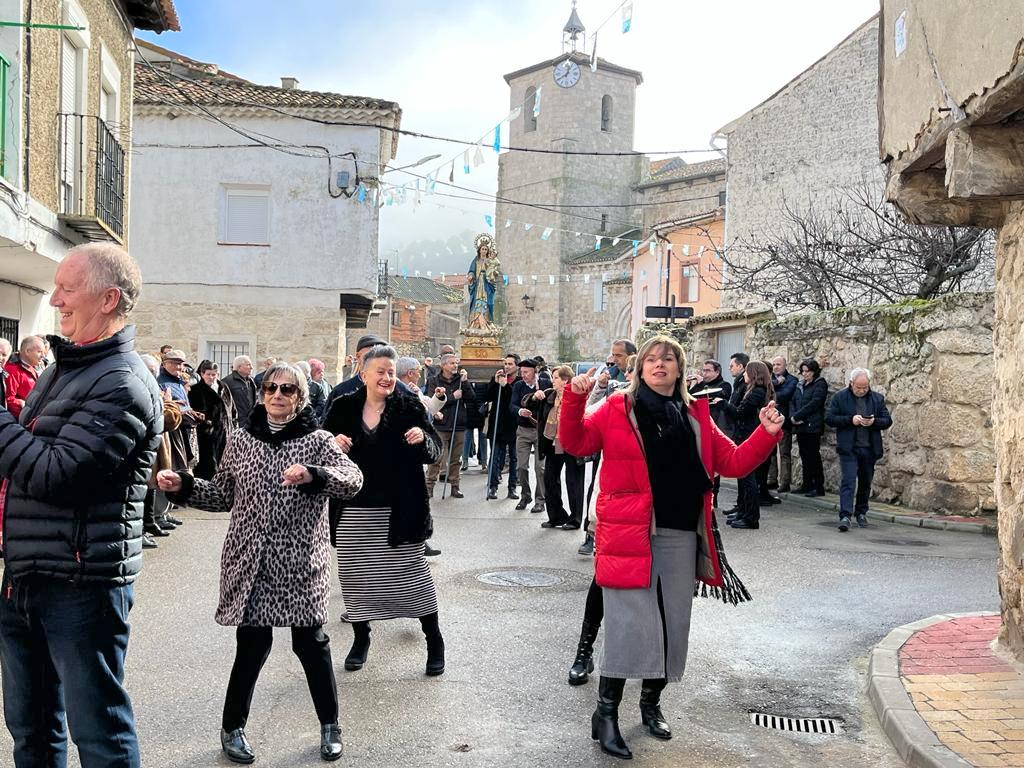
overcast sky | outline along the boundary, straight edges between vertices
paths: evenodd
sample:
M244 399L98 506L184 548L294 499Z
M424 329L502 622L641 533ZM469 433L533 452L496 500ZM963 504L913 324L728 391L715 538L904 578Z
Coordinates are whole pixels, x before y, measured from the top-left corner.
M476 141L509 112L509 94L502 75L560 54L561 32L570 12L570 0L391 0L386 3L316 0L175 0L183 31L143 37L256 82L279 85L281 75L298 77L301 87L398 101L403 111L402 128ZM622 66L640 70L645 80L638 90L635 150L652 151L706 148L713 132L766 98L819 58L878 10L878 0L633 0L632 29L623 35L617 11L597 36L598 55ZM381 216L381 251L419 239L445 237L467 229L483 230L483 213L493 211L493 205L434 197L420 205L386 207ZM456 183L493 195L497 185L497 155L485 152L486 164L463 177L459 146L402 136L395 166L411 163L427 155L460 156ZM614 12L622 0L578 0L578 12L589 33ZM398 172L390 175L398 184L411 178ZM443 161L437 161L417 170L426 171Z

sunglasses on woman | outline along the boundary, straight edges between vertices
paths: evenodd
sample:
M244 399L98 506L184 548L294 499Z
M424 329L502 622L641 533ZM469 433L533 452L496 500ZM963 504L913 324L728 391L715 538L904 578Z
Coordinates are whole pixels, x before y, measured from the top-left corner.
M298 391L298 385L290 383L262 382L262 392L265 394L274 395L279 389L283 396L288 397L295 395Z

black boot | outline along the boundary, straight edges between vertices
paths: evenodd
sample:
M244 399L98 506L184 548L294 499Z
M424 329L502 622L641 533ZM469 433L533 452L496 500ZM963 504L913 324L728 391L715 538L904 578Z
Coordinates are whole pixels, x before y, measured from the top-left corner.
M321 724L321 737L320 750L321 758L326 761L334 761L339 759L343 753L343 746L341 734L338 724Z
M575 660L569 671L568 678L568 684L575 686L585 684L588 680L589 673L593 672L594 666L592 659L593 651L593 646L599 632L600 624L593 624L584 620L579 641Z
M647 727L652 736L665 740L671 739L672 735L671 730L664 717L660 708L660 696L667 683L666 679L644 679L642 686L639 706L643 724Z
M223 751L231 761L239 763L248 764L255 761L255 754L251 746L247 740L243 728L239 728L228 731L221 728L221 742Z
M624 678L609 678L602 675L599 679L599 698L597 708L592 717L592 739L599 741L602 751L613 756L624 759L632 759L632 753L624 741L619 729L618 718L618 708L621 701L625 682Z
M438 615L436 612L420 618L422 628L426 638L427 650L427 658L425 672L426 676L441 676L445 670L445 647L438 623Z
M356 671L361 669L367 660L368 650L370 646L370 626L368 621L366 622L352 622L352 626L354 631L354 638L352 646L344 662L344 668L348 671Z

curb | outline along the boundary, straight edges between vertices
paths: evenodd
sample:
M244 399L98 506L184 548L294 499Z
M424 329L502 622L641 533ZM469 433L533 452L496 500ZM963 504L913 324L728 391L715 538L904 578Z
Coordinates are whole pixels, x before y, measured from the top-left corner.
M970 768L971 764L942 743L916 710L899 674L899 649L918 631L949 619L997 615L992 612L941 614L900 626L892 631L871 650L868 671L868 696L885 733L903 760L912 768Z
M994 536L998 533L997 526L989 523L967 523L956 521L948 521L939 516L933 517L922 517L869 510L866 517L870 520L898 524L921 528ZM788 504L833 514L838 518L839 502L828 498L809 498L790 493L780 493L779 496ZM735 490L735 482L723 479L722 486Z

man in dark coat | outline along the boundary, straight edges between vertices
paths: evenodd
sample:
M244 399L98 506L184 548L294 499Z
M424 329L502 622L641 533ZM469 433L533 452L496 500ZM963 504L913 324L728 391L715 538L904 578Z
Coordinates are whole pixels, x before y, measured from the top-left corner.
M447 482L451 485L451 498L463 498L464 494L460 490L461 455L467 421L467 409L475 407L474 394L465 374L459 372L459 359L453 354L444 354L440 360L440 373L428 379L426 392L435 392L439 388L444 390L445 402L441 409L434 414L434 425L442 440L441 456L429 469L426 480L428 493L432 496L434 487L442 470L447 466Z
M784 356L776 356L771 362L776 408L786 419L783 429L784 436L777 449L769 459L767 482L767 489L777 488L781 492L789 492L791 488L792 458L792 426L790 422L790 407L798 385L798 379L787 370L787 362Z
M695 397L707 397L712 400L719 400L729 402L733 393L733 386L722 377L722 367L719 361L712 359L704 360L702 371L702 379L693 383L688 392ZM709 406L712 419L722 432L726 434L731 434L731 421L723 406L723 402L718 402ZM713 506L717 508L720 485L720 476L716 474L713 485ZM716 393L712 390L722 390Z
M219 382L229 389L235 408L235 427L246 425L253 407L259 400L258 388L252 376L253 365L249 357L243 355L235 358L232 364L233 371Z
M497 491L501 472L507 457L509 466L507 499L519 499L516 492L517 472L517 457L515 448L518 419L510 413L510 406L513 388L517 381L520 359L517 354L512 353L505 356L502 369L498 371L490 384L487 398L490 406L486 427L488 439L492 441L490 457L487 500L497 499Z
M134 328L124 326L142 285L138 265L117 245L96 243L72 248L57 269L50 304L57 309L62 337L50 337L57 364L45 369L18 418L0 408L0 474L3 478L4 570L0 603L0 650L6 723L14 742L13 765L17 768L65 765L67 749L66 721L71 724L82 768L138 767L141 763L132 707L123 683L134 581L142 567L142 519L146 485L161 437L164 410L159 389L134 348Z
M533 359L529 358L521 361L519 367L519 380L513 385L508 414L517 421L516 449L517 457L518 483L520 487L521 497L515 509L524 511L536 495L536 503L530 512L539 513L545 512L545 492L543 483L544 469L544 458L540 451L535 414L523 404L538 392L538 363ZM529 469L531 450L534 456L535 488L532 494L529 479Z
M850 375L849 386L834 395L826 413L825 423L837 431L837 451L841 465L840 514L839 530L845 532L850 528L851 517L855 516L858 526L865 527L875 463L884 455L881 431L891 427L892 420L881 393L871 390L871 372L863 368L854 368Z

